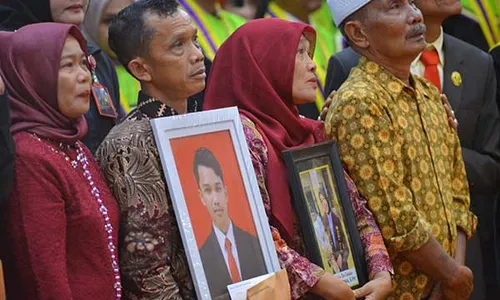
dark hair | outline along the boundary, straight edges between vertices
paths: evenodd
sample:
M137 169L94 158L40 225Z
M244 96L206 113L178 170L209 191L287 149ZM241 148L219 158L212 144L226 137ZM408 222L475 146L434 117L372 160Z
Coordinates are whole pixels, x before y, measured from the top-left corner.
M342 35L346 40L346 41L350 42L350 40L348 36L346 34L345 29L345 25L350 19L350 17L347 18L343 21L342 22L339 26L339 29Z
M212 152L208 149L204 147L196 149L193 165L193 171L197 181L198 185L200 180L198 170L198 166L204 166L213 170L216 175L220 177L224 184L224 180L222 170L220 165L218 161Z
M255 19L264 18L265 15L268 9L269 3L271 1L267 0L259 0L258 3L257 11L256 12Z
M353 13L343 20L339 26L340 31L341 33L344 37L348 45L352 47L354 45L350 39L347 35L345 31L345 26L347 22L355 20L362 21L364 21L367 17L366 9L367 5L365 5Z
M255 19L264 18L268 8L270 0L256 0L257 4L257 7L255 15L252 19ZM243 0L231 0L232 5L234 5L236 7L243 7L245 3L245 1Z
M331 204L329 200L328 202L328 198L326 194L326 193L323 188L320 188L319 192L318 193L318 197L320 201L321 202L321 196L323 196L328 205L328 212L331 212L332 210ZM322 204L322 203L319 204L323 205Z
M149 52L149 46L155 35L155 29L150 27L145 24L148 17L152 15L163 17L168 17L178 12L178 2L175 0L142 0L135 2L118 13L118 15L112 19L109 29L109 36L108 40L110 49L114 51L120 63L128 70L128 63L137 56L146 56Z

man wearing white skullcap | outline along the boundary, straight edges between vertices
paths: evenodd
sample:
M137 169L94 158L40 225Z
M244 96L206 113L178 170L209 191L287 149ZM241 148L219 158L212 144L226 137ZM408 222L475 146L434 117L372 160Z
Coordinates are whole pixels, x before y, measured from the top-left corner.
M339 27L345 19L353 14L362 8L372 0L326 0L329 6L336 26Z
M410 73L411 62L427 47L424 36L425 27L421 13L411 0L328 0L336 25L340 28L350 45L362 56L359 63L335 95L325 123L328 136L337 141L342 161L362 194L368 201L370 209L376 218L390 253L395 272L394 289L388 298L406 300L427 299L436 284L441 287L439 296L448 299L468 299L472 289L472 271L452 259L457 250L457 231L463 232L469 237L475 233L477 218L469 211L470 197L460 145L455 131L449 127L446 113L441 102L439 90L431 83Z

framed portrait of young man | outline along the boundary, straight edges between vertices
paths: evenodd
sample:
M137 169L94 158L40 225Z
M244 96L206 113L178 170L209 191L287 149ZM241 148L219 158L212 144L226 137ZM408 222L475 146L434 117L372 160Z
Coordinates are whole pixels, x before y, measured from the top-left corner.
M278 271L280 267L266 214L261 197L237 108L236 107L155 119L151 121L163 168L189 264L191 275L196 288L198 299L229 299L227 286L239 282Z
M359 288L367 282L367 272L362 245L353 210L346 184L340 159L334 141L282 152L288 170L290 186L291 186L295 209L298 213L300 224L304 234L308 258L314 263L343 280L352 288Z

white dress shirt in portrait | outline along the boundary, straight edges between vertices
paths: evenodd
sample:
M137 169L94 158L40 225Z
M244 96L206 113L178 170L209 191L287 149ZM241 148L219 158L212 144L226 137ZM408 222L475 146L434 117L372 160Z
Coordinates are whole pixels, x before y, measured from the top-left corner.
M226 237L228 238L231 243L231 248L233 256L236 262L237 267L241 279L241 270L240 263L236 246L236 243L233 228L232 222L230 222L227 234L225 234L218 228L213 224L213 229L215 233L222 253L223 253L224 259L227 268L229 273L231 274L230 267L229 269L228 253L225 247L225 241Z

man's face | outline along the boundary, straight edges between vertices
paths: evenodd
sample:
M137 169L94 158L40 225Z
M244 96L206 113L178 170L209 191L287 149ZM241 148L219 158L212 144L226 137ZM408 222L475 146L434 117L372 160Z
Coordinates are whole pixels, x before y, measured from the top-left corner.
M154 37L150 44L149 50L149 54L144 57L144 66L151 77L149 81L158 89L173 99L185 99L190 96L200 92L204 89L206 76L204 62L204 58L197 40L197 30L193 25L189 16L183 11L179 10L176 14L165 18L154 15L145 16L147 26L155 31Z
M370 2L367 6L364 20L360 22L364 33L369 44L368 49L375 56L383 57L384 60L395 61L402 58L412 61L419 53L425 49L426 45L424 34L425 34L425 28L422 15L420 11L415 5L412 0L376 0Z
M201 200L206 207L211 217L214 224L224 224L229 218L227 207L228 203L227 194L224 184L221 178L216 174L212 168L200 165L198 166L199 182L199 192Z
M460 0L414 0L415 4L421 11L424 17L424 21L431 18L435 18L444 19L450 16L460 14L462 8Z
M322 0L296 0L302 9L304 9L310 13L311 13L317 10L321 7L322 3Z

